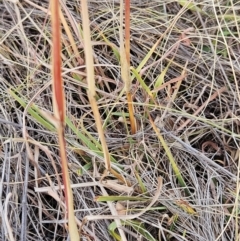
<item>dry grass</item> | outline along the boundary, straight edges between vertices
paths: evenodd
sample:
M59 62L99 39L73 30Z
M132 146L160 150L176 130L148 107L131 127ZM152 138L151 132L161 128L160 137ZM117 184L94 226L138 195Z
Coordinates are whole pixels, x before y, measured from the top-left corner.
M66 26L62 26L62 76L64 80L66 104L66 123L65 134L70 174L73 189L76 219L82 234L81 240L112 240L117 239L136 240L192 240L196 241L239 240L240 234L238 221L239 211L240 111L240 59L239 1L226 0L214 1L191 1L192 6L184 1L131 1L131 66L137 71L131 70L133 103L138 129L136 135L131 135L127 98L124 94L124 83L121 77L120 48L120 4L117 0L93 1L88 3L94 63L97 102L111 159L111 166L126 182L118 182L114 175L105 172L105 160L92 110L87 95L86 67L84 61L83 37L80 1L61 1L63 15L73 38L69 35ZM64 203L58 180L62 183L62 177L57 132L54 127L41 113L52 112L51 65L51 26L48 1L34 1L24 0L15 4L13 0L0 2L0 187L0 240L22 241L39 240L69 240L65 222ZM115 215L135 215L135 219L117 219ZM159 177L164 179L160 195ZM82 225L85 216L92 220ZM30 148L26 149L26 141Z

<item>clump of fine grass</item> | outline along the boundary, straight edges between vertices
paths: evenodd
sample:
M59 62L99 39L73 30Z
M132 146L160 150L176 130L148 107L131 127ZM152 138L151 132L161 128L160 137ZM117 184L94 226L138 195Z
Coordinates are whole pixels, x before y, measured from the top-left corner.
M238 58L239 42L239 10L232 1L221 0L216 3L195 1L174 1L163 3L156 1L131 1L130 16L130 60L128 68L131 82L131 92L137 129L136 134L132 131L127 99L125 95L124 81L121 77L121 62L120 39L126 37L124 32L120 32L120 4L116 1L88 1L89 24L93 51L95 96L110 157L111 166L125 182L120 181L113 174L105 172L106 166L102 144L89 100L84 47L84 35L80 1L61 3L62 77L64 81L66 108L66 120L65 137L70 179L73 186L74 207L77 225L81 228L82 239L101 240L135 240L139 239L146 240L238 240L239 192L239 113L240 99ZM51 63L52 34L48 1L25 1L21 2L5 1L0 3L1 12L0 35L0 99L0 192L1 240L6 240L5 233L12 240L36 240L40 237L49 240L67 240L68 231L65 225L64 201L58 184L62 182L61 162L58 154L59 146L56 127L41 113L52 112ZM163 182L161 192L157 180L161 175ZM122 219L122 216L135 215L133 219ZM93 220L81 225L84 217ZM25 227L19 234L19 226ZM27 136L22 135L24 129Z

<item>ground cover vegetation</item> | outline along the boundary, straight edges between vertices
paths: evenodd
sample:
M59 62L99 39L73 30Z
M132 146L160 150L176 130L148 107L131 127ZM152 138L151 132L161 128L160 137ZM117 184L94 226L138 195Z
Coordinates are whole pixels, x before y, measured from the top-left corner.
M0 4L0 209L0 241L60 240L151 240L191 240L195 241L240 240L239 222L240 108L240 28L240 1L228 0L211 1L187 0L166 1L154 0L55 1L3 0Z

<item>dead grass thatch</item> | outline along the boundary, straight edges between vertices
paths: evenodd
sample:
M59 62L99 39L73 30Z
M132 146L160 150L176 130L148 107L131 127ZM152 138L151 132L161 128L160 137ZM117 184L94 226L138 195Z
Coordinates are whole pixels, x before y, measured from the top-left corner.
M60 1L63 15L61 21L66 21L70 34L62 24L62 76L64 81L66 104L66 122L65 135L71 182L72 182L77 223L82 229L82 240L120 240L115 216L141 214L133 219L121 218L120 225L127 240L192 240L196 241L223 240L239 240L239 201L240 81L239 51L240 47L240 17L239 1L220 0L216 1L147 1L131 1L131 30L130 49L133 105L138 129L136 134L131 135L127 99L123 91L124 83L121 77L119 46L120 8L119 1L114 0L96 1L90 0L88 5L95 73L96 97L107 144L110 153L112 169L124 178L126 183L119 182L113 175L105 172L104 156L92 110L87 95L87 84L80 1ZM68 234L65 222L64 201L58 180L62 183L61 166L57 133L54 126L42 115L42 111L52 113L51 63L52 35L48 1L11 0L0 2L0 187L0 240L22 241L39 240L67 240ZM156 197L161 187L157 184L160 176L163 181L160 195ZM81 224L86 216L96 220ZM23 133L27 134L28 153Z

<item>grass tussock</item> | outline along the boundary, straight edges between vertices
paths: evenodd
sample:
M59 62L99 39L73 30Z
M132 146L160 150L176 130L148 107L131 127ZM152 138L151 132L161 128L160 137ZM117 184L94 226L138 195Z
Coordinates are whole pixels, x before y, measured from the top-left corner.
M60 60L62 64L61 75L63 81L62 96L62 115L65 111L64 139L58 140L59 126L53 123L52 113L57 113L53 108L52 64L53 36L49 1L11 1L0 2L0 207L0 240L22 241L39 240L68 240L70 229L66 213L66 196L63 191L64 185L62 164L60 154L66 143L66 157L73 196L75 221L81 240L190 240L197 241L220 240L240 240L239 221L240 105L240 70L239 66L240 32L239 25L240 21L239 2L226 0L214 1L130 1L130 16L124 9L129 1L88 1L88 14L83 14L81 1L60 1L61 11L59 16L61 33L60 37L61 47Z

